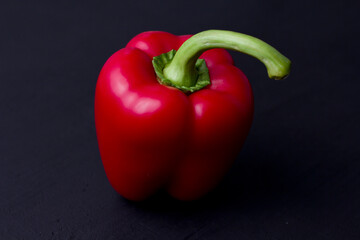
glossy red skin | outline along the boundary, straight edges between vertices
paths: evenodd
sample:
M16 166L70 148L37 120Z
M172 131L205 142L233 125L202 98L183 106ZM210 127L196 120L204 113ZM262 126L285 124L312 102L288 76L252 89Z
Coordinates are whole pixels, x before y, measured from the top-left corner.
M253 111L253 97L251 87L245 75L233 65L233 61L228 52L222 49L213 49L205 52L201 57L206 60L212 84L188 96L176 88L162 85L158 83L152 64L152 58L173 49L177 49L191 35L177 36L164 32L146 32L138 35L129 42L126 47L118 51L109 58L101 70L96 87L95 106L95 120L100 153L107 176L112 186L119 194L128 199L138 201L146 199L160 189L164 188L175 198L182 200L193 200L201 197L215 187L230 167L239 152L251 126Z

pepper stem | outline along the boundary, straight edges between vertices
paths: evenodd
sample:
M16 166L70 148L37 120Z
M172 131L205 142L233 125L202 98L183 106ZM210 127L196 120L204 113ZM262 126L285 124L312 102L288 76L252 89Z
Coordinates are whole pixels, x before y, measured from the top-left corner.
M221 48L238 51L254 57L261 61L266 66L269 77L276 80L285 78L289 74L291 62L274 48L266 43L254 37L244 34L230 31L220 30L208 30L199 33L193 36L183 43L181 47L179 48L171 62L163 69L164 76L175 85L181 85L187 87L191 87L195 85L197 81L198 75L195 64L200 55L207 50L215 48Z

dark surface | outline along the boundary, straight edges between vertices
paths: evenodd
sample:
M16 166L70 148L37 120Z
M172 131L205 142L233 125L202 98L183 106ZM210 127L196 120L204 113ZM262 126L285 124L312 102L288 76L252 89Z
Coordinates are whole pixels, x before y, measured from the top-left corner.
M171 2L143 1L61 2L16 1L0 2L0 77L0 239L360 239L360 164L359 160L360 122L358 39L355 34L359 31L357 5L348 1L296 1L222 1L184 1ZM251 81L255 97L255 114L251 132L234 166L219 187L204 199L193 203L179 203L161 194L144 203L128 202L116 194L107 181L98 151L94 123L94 91L98 73L108 57L127 43L134 35L147 30L163 30L178 34L195 33L207 29L228 29L253 35L264 40L278 49L293 61L291 77L283 81L268 80L265 69L257 60L237 53L233 54L237 66L241 68Z

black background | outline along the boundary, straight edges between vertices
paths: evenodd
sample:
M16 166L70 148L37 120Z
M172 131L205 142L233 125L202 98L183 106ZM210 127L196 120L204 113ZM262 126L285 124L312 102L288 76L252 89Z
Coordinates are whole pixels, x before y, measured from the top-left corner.
M269 1L265 0L243 1L143 1L2 1L0 11L0 239L360 239L360 165L359 161L360 123L358 39L355 34L359 32L358 9L354 1ZM255 98L255 114L251 131L235 164L218 188L202 200L191 203L181 203L161 194L144 203L132 203L118 196L107 181L98 151L94 123L94 92L98 74L106 59L138 33L149 30L162 30L177 34L193 34L206 29L225 29L246 33L260 38L272 45L292 60L293 66L290 77L282 81L268 80L264 66L257 60L239 53L232 53L238 67L242 69L251 81Z

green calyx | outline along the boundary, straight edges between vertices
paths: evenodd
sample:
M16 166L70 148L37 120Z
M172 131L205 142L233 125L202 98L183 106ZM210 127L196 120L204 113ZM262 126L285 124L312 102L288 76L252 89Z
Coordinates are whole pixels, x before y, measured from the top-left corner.
M207 30L199 33L193 36L183 43L181 47L177 51L173 50L169 52L153 58L153 62L154 68L160 83L166 85L175 87L185 92L193 92L201 89L210 84L210 80L207 67L204 60L198 59L203 52L215 48L222 48L236 51L244 53L256 58L262 62L267 68L269 78L277 80L284 78L289 75L291 63L289 59L284 56L273 47L257 38L244 34L230 31L218 30Z
M190 92L194 92L199 90L210 84L210 79L207 66L206 65L205 60L201 59L197 59L195 66L195 70L197 74L196 79L195 85L191 86L187 86L181 83L172 82L171 80L165 77L163 71L166 66L170 63L176 54L176 50L172 50L168 52L155 57L154 57L152 61L157 78L160 83L167 86L171 86L177 88L186 93Z

